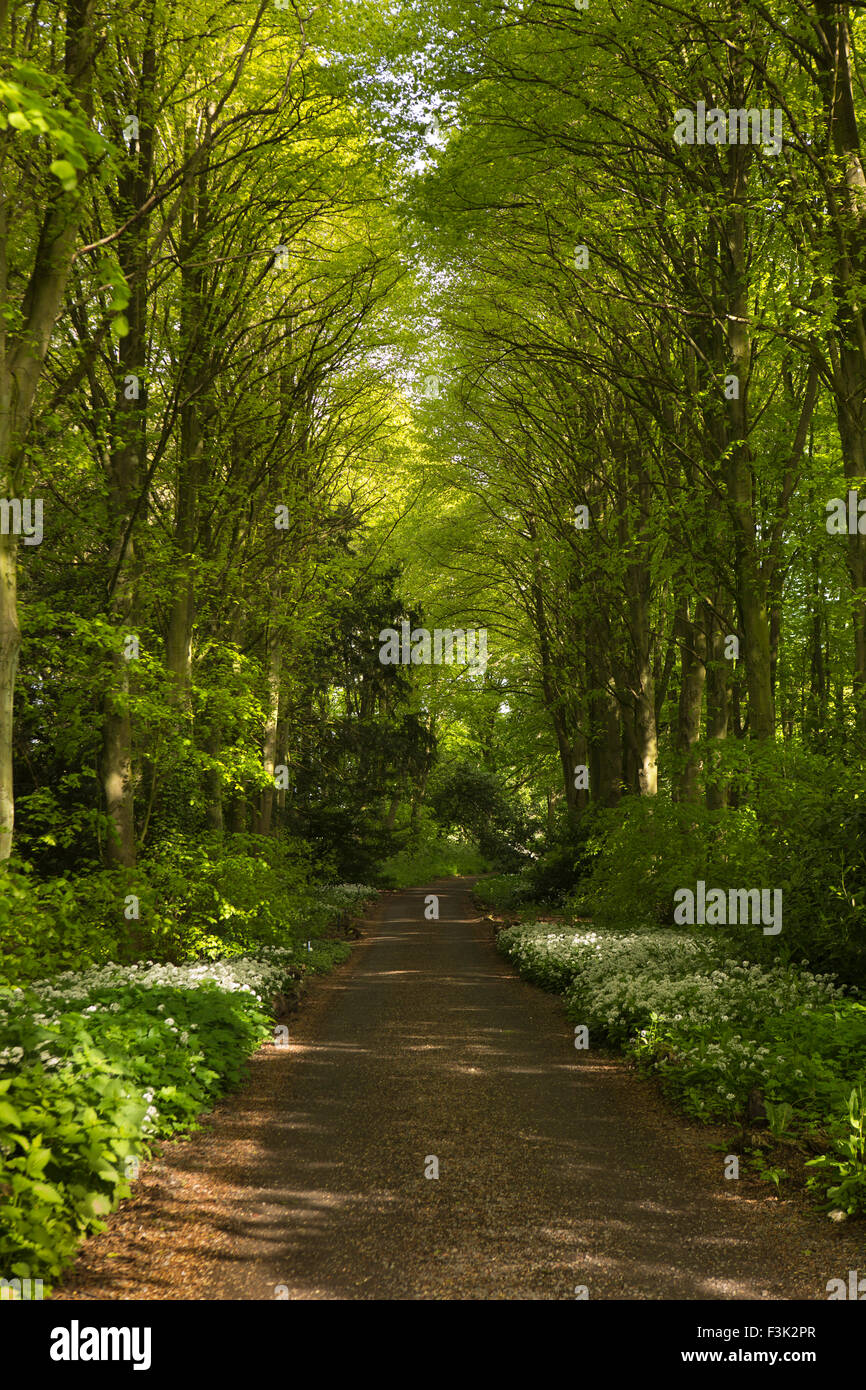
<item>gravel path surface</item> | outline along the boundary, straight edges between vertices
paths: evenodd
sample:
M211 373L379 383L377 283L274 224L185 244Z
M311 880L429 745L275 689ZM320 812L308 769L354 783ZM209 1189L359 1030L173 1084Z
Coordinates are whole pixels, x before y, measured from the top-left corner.
M461 880L384 897L351 960L315 985L289 1029L289 1048L265 1047L253 1060L249 1084L218 1107L202 1132L166 1145L104 1233L90 1239L55 1299L573 1299L578 1285L593 1299L826 1299L826 1282L864 1264L863 1234L766 1194L767 1188L723 1179L723 1154L710 1150L706 1134L680 1119L622 1062L575 1050L561 1000L521 981L498 953ZM439 893L440 921L424 919L425 895Z

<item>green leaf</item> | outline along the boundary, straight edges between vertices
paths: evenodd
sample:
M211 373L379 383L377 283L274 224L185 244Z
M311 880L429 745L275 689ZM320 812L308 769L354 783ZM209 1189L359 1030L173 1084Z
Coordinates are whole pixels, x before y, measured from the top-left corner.
M50 172L56 176L61 182L65 191L69 191L77 186L77 175L75 169L68 159L56 159L51 162L50 166Z
M111 1210L111 1203L109 1198L104 1194L97 1192L89 1192L82 1203L83 1208L87 1214L96 1217L109 1214Z
M11 1125L19 1126L21 1122L19 1114L12 1105L5 1101L0 1101L0 1123Z
M46 1202L53 1205L63 1205L63 1198L56 1188L44 1182L34 1182L31 1186L31 1192Z

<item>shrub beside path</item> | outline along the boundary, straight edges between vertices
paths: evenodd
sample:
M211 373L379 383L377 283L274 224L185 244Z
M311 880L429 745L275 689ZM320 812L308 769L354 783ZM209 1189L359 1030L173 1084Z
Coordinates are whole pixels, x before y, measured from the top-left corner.
M54 1299L574 1299L576 1286L587 1286L589 1299L826 1299L826 1281L866 1267L861 1226L838 1226L748 1180L724 1180L722 1153L710 1150L707 1132L676 1116L622 1061L575 1050L561 1000L521 981L495 949L488 927L471 905L467 879L385 896L366 923L364 939L348 962L312 984L300 1014L289 1023L289 1047L266 1046L253 1058L249 1083L218 1106L201 1132L166 1144L104 1232L87 1241ZM440 920L426 920L426 894L439 894Z

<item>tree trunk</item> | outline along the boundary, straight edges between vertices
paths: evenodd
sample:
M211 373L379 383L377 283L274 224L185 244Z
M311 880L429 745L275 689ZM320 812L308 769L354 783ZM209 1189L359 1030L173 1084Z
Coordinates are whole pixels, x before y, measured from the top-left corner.
M10 535L0 535L0 860L6 860L11 854L14 822L13 760L13 715L14 693L20 643L20 634L17 611L17 537Z
M702 764L696 753L696 747L700 739L703 696L707 670L706 612L700 603L694 622L689 619L687 599L682 604L677 614L676 623L681 655L681 673L675 746L680 762L675 774L672 797L675 801L694 802L699 799L699 776Z
M724 633L714 612L709 619L707 635L707 662L706 675L708 760L706 783L706 798L708 807L712 810L720 809L728 804L728 779L722 775L719 755L713 752L712 745L724 743L728 734L732 688L730 663L724 656Z
M772 686L770 629L767 596L754 509L754 480L748 436L748 382L751 366L745 203L747 176L752 151L746 146L732 145L727 150L730 206L726 219L727 267L726 282L727 334L733 374L738 385L737 395L728 400L728 454L725 470L729 508L734 529L737 600L742 627L749 706L749 726L752 737L761 740L773 739L775 728Z
M219 766L208 770L205 777L206 807L206 821L209 830L222 832L224 828L222 774ZM205 750L211 758L218 759L222 750L222 731L219 721L211 716L212 721L205 742Z
M268 640L268 706L264 730L263 749L263 769L269 783L261 792L257 833L265 835L270 833L275 794L275 774L280 701L281 651L278 635L269 627Z
M816 0L815 11L822 42L815 47L818 79L824 103L831 157L836 163L830 170L827 191L835 236L834 287L839 354L834 384L837 418L846 479L855 492L866 473L866 317L862 289L866 272L866 185L855 99L848 6L827 0ZM866 537L858 532L847 537L854 647L853 696L858 732L866 737Z
M133 867L136 861L132 761L132 730L129 709L129 665L123 655L111 653L109 688L104 698L102 753L102 780L109 826L105 850L107 862L115 866Z
M655 706L655 678L653 664L653 638L650 619L652 583L649 565L644 557L649 546L651 493L650 478L641 453L630 458L630 492L637 497L638 507L636 534L633 540L632 550L637 552L637 558L628 565L626 579L629 598L630 634L634 665L633 681L635 704L634 730L638 789L642 796L656 796L658 788L658 740Z
M147 402L148 218L138 218L125 228L118 241L118 258L131 292L126 314L130 331L119 341L119 376L116 384L108 483L108 517L110 542L108 562L108 613L122 634L131 624L135 608L135 556L133 526L145 462ZM105 845L108 864L132 867L136 863L132 730L129 704L131 664L124 657L112 653L103 705L102 780L110 831ZM153 37L154 5L150 7L143 51L141 81L137 106L140 135L119 181L115 215L121 226L146 202L151 178L153 151L152 115L156 65Z
M198 538L199 493L204 445L201 394L204 383L202 334L204 330L204 272L201 264L203 236L208 220L207 165L190 176L181 214L181 341L183 346L182 397L176 491L175 548L177 563L174 593L166 637L166 666L173 677L178 704L187 714L191 713L192 685L192 644L195 616L195 586L194 563ZM194 168L194 130L188 129L185 135L185 160Z
M649 602L648 589L642 589L632 602L632 625L637 647L635 672L637 679L635 721L635 729L638 787L642 796L656 796L658 787L658 738L656 724L654 678L650 645Z
M17 190L9 188L9 175L0 149L0 400L0 496L15 497L23 483L21 468L22 452L54 324L61 308L78 234L81 206L80 189L61 194L50 187L48 205L36 238L32 267L20 304L15 302L8 258L9 208L14 207ZM0 535L0 860L8 858L12 851L14 824L13 735L14 694L20 644L17 610L17 537ZM66 38L63 63L66 84L87 116L91 113L97 35L95 29L95 0L69 0L66 6ZM11 51L8 6L0 8L0 46ZM16 136L11 129L0 133L3 144ZM26 187L21 196L26 199L35 191Z
M572 822L576 819L578 804L572 746L567 727L564 709L556 687L554 665L550 648L550 640L542 584L539 576L540 554L537 549L533 556L533 584L532 595L534 624L538 641L541 683L545 706L551 721L556 739L569 818Z

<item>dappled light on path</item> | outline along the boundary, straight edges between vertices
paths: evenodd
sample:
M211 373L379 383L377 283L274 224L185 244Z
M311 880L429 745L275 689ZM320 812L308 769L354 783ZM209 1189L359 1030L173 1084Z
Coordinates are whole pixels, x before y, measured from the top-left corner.
M831 1241L844 1239L767 1197L758 1198L723 1180L721 1159L618 1060L576 1050L561 1001L519 980L500 958L465 889L440 892L440 921L424 919L424 889L387 897L353 960L317 986L289 1030L288 1047L266 1046L254 1059L250 1085L222 1104L205 1132L168 1146L164 1165L151 1165L139 1194L88 1247L61 1297L307 1299L570 1299L584 1285L592 1298L683 1299L822 1298Z

